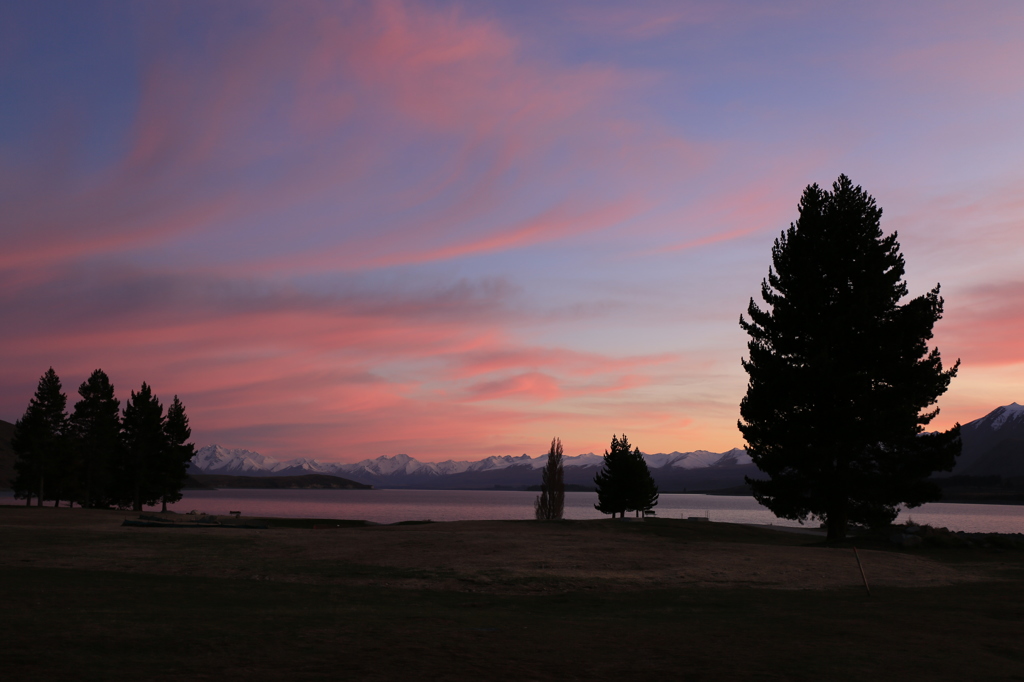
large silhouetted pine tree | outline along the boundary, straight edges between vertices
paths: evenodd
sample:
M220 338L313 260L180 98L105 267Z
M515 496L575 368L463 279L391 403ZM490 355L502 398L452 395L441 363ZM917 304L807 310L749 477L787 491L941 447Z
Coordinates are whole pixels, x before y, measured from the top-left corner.
M535 500L535 515L538 520L558 520L563 518L565 493L563 465L562 461L563 449L559 438L553 438L549 451L546 464L542 474L541 495Z
M62 391L61 382L51 366L39 380L37 389L23 417L16 422L11 445L18 457L15 463L16 476L12 484L16 497L25 499L29 506L34 494L40 507L44 499L54 499L48 488L51 480L60 481L62 476L61 467L65 465L67 458L68 442L67 437L66 396Z
M123 459L120 454L123 446L121 437L120 406L108 377L102 370L96 369L78 389L81 400L76 403L70 421L74 444L76 468L80 483L79 503L87 507L106 507L113 503L114 466Z
M881 210L873 198L842 175L828 192L815 185L807 186L799 205L799 218L775 241L768 278L762 284L761 295L768 307L764 311L751 299L748 309L749 323L741 316L740 325L749 335L749 357L742 364L750 377L739 424L752 459L769 478L749 481L758 501L783 518L803 520L810 516L825 520L830 540L844 537L849 521L881 526L895 518L900 505L914 506L939 497L939 489L927 479L933 471L951 469L959 452L959 426L943 434L923 434L923 429L939 410L926 411L947 388L959 365L944 371L938 350L928 348L934 323L941 317L943 304L938 288L901 304L908 290L904 279L904 262L895 233L885 236L880 227Z

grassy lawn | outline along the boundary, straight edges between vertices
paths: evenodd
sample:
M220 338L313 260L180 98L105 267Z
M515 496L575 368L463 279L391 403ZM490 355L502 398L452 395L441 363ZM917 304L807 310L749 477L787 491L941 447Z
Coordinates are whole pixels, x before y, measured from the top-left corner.
M298 558L295 573L268 579L258 574L229 577L159 574L150 561L120 563L118 557L131 549L151 558L164 545L163 563L190 565L184 548L194 546L209 563L226 562L256 542L250 531L224 531L222 536L183 536L204 531L161 530L131 533L34 525L27 536L24 527L5 527L0 509L0 537L6 550L29 541L64 555L79 544L109 559L110 565L98 570L31 558L0 562L0 669L4 681L63 679L85 680L460 679L558 680L755 679L1024 679L1024 553L937 550L938 561L991 567L991 579L927 587L873 586L870 599L856 585L830 589L769 589L739 585L619 588L605 580L575 580L572 589L539 594L516 593L514 584L487 591L473 574L452 582L458 570L435 565L407 568L377 564L373 559L335 564L326 583L322 563ZM723 544L767 542L772 551L799 551L814 538L755 532L741 527L710 524L698 530ZM596 527L632 543L685 542L691 529L681 524L608 524ZM290 548L296 532L321 542L321 531L282 530L271 536ZM478 529L445 528L454 543ZM432 575L446 576L445 589L430 589ZM568 539L596 526L569 525ZM517 532L532 533L537 524L519 524ZM287 557L272 557L274 565L287 564Z

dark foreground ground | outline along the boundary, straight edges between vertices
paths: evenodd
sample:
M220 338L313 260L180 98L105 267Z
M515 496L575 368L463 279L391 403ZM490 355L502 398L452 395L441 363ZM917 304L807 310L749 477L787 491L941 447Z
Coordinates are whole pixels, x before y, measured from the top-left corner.
M873 596L866 596L851 547L823 547L819 538L744 527L660 519L643 522L481 522L312 529L312 522L292 521L266 530L131 528L119 525L128 514L74 509L0 508L0 680L274 680L279 679L440 680L893 679L1024 679L1024 551L976 548L894 550L865 539L859 546Z

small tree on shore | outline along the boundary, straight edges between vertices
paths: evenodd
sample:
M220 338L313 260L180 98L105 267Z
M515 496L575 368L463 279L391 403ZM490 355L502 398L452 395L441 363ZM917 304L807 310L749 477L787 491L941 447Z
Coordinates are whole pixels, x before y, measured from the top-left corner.
M620 439L613 434L610 450L606 450L602 468L594 479L598 495L598 503L594 507L603 513L624 517L626 511L636 511L637 515L651 513L658 500L659 495L657 486L638 447L631 451L627 436L624 433Z
M621 440L614 434L612 439L610 449L605 451L602 468L595 477L594 481L598 495L598 502L594 508L605 514L611 514L613 518L618 514L623 517L628 505L628 490L630 471L632 465L630 447L627 437L624 433Z
M553 438L549 451L546 465L542 473L541 495L537 497L535 504L535 515L538 520L558 520L563 519L565 490L564 486L563 455L563 448L559 438Z
M631 455L632 463L629 483L627 490L627 509L635 511L638 516L653 513L653 507L657 505L659 496L658 488L641 453L637 447Z

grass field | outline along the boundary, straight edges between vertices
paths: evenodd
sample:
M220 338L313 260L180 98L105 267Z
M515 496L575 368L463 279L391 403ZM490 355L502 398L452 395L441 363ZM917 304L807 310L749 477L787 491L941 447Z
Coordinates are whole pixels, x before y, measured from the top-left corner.
M890 550L881 544L860 545L873 596L866 596L850 547L824 548L818 538L744 527L669 520L640 522L475 522L310 530L314 522L267 530L126 528L119 525L126 514L85 510L0 508L0 603L3 607L0 667L3 680L81 680L462 679L557 680L762 679L1024 679L1024 552L993 549Z

